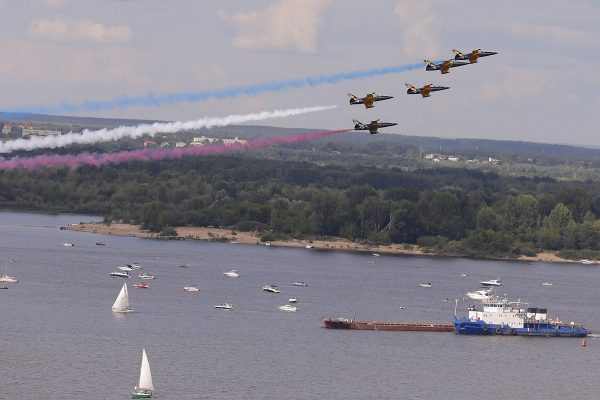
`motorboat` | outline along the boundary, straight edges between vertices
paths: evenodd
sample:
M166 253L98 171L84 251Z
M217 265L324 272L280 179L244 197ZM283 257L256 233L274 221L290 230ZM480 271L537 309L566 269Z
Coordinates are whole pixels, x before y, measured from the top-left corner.
M191 285L189 286L185 286L183 289L188 292L198 292L201 290L195 285Z
M432 285L430 282L424 282L426 283L421 283L418 285L425 288L429 288L433 286Z
M96 242L96 245L99 246L105 246L107 245L103 242Z
M12 276L6 274L0 277L0 282L7 283L18 283L18 280Z
M288 303L296 303L298 302L297 298L289 298Z
M142 266L136 263L133 263L129 264L125 264L129 267L134 270L138 270L142 269Z
M287 305L279 306L278 308L279 310L287 312L295 312L297 311L297 307L290 304L285 304Z
M114 277L129 278L130 276L128 272L124 271L114 271L109 274Z
M147 288L151 287L146 283L144 282L139 282L141 283L134 284L133 287L136 288Z
M239 271L235 269L233 270L227 271L223 273L225 276L229 277L236 278L240 277Z
M129 300L127 287L126 283L124 283L112 307L112 311L116 313L129 313L134 312L134 308L129 305Z
M118 267L119 270L124 271L133 271L133 267L132 269L129 265L126 265Z
M217 309L232 310L233 308L233 306L231 304L227 303L222 303L224 304L216 305L213 307Z
M70 243L67 242L63 243L63 246L68 247L74 247L75 245L74 243Z
M151 398L154 390L149 362L144 348L143 350L141 368L140 372L140 376L138 385L134 387L134 391L130 396L135 399L140 398Z
M377 257L381 256L380 255L379 253L372 253L372 256Z
M581 259L580 261L581 263L586 265L593 264L594 262L594 261L587 259Z
M268 285L264 285L262 289L267 292L276 293L280 293L280 289L275 285L270 285L270 284Z
M185 263L181 263L183 264L178 264L177 267L182 268L189 268L189 265Z
M300 281L302 282L293 282L292 285L294 286L307 287L308 285L307 283Z
M460 277L466 277L470 275L464 273L460 275L462 276Z
M265 241L265 246L271 246L271 242L267 241L266 243Z
M485 288L475 291L467 292L466 295L469 299L476 300L487 300L491 298L492 296L492 289L490 288Z
M305 247L308 249L313 249L314 247L315 246L311 244L307 244Z
M491 279L493 280L481 281L480 283L481 285L486 286L495 286L497 287L502 286L502 282L498 279Z
M138 278L148 280L155 279L155 276L150 273L142 273L138 275Z
M542 285L545 286L554 286L554 283L552 282L543 282Z

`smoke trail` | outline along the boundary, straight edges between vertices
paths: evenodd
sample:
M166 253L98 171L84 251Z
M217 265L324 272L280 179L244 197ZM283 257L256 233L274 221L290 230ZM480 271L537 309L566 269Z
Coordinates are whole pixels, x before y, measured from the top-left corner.
M144 161L170 159L176 159L188 156L194 156L218 154L246 149L255 149L268 146L301 142L307 140L327 137L342 133L350 132L352 130L338 130L334 131L324 131L280 137L258 139L240 143L170 149L150 149L127 151L112 153L83 153L76 155L43 155L31 157L15 157L8 159L0 157L0 170L7 170L22 169L33 170L50 167L67 167L75 169L83 165L89 165L98 167L110 164L118 164L133 161Z
M0 153L6 153L19 150L33 150L43 148L55 148L67 146L73 144L90 144L118 140L126 137L135 138L145 135L153 136L159 133L175 133L180 131L229 125L275 118L280 118L331 109L338 106L331 105L329 106L318 106L302 108L277 110L269 112L265 111L257 113L242 115L232 115L222 118L205 118L189 121L180 121L164 123L143 124L135 126L122 126L111 129L102 129L94 131L85 130L81 133L70 132L64 135L43 137L35 136L28 139L18 139L0 143Z
M72 113L88 111L112 110L116 108L122 109L133 106L157 106L167 104L175 104L191 102L200 102L212 99L221 99L237 97L241 95L253 96L266 92L277 92L286 90L317 86L325 84L331 84L343 81L379 76L423 68L423 62L405 65L354 71L279 81L262 83L196 92L189 92L160 95L149 94L145 96L133 97L124 97L103 101L87 101L79 104L71 103L65 103L52 107L21 107L12 111L24 113L36 113L49 114Z

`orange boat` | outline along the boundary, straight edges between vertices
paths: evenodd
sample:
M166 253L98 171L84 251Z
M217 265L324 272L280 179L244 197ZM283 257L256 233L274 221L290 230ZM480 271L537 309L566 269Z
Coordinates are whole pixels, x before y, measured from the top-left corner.
M133 287L136 288L149 288L149 285L148 284L144 282L139 282L141 283L134 284Z

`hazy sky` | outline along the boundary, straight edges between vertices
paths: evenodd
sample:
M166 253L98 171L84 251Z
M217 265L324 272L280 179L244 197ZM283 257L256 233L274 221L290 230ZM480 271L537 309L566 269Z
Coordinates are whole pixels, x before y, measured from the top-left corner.
M187 0L0 0L0 110L106 100L130 96L160 95L200 91L366 69L411 64L427 59L451 58L453 47L467 52L475 48L500 52L495 56L481 59L477 64L453 69L445 76L422 69L376 77L229 99L82 112L74 115L177 120L307 106L337 104L339 109L279 120L265 121L265 125L292 127L338 129L352 127L352 119L392 121L400 124L385 131L421 136L466 137L599 145L600 99L600 1L548 0L465 1L443 0L253 0ZM368 110L347 104L346 92L362 95L372 91L397 97ZM405 82L421 85L429 83L451 86L451 90L435 93L428 99L406 94Z

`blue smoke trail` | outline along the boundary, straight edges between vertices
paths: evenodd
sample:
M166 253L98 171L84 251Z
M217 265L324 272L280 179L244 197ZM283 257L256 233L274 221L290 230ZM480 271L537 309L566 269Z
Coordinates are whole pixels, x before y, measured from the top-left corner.
M280 81L263 83L197 92L180 93L160 95L151 93L145 96L133 97L123 97L111 100L101 101L86 101L80 104L66 103L51 107L20 107L12 111L19 113L58 114L69 113L74 113L82 111L91 111L112 110L116 108L122 109L133 106L158 106L166 104L174 104L192 102L200 102L212 99L224 99L236 97L242 95L253 96L266 92L277 92L285 90L319 86L325 84L331 84L344 81L384 75L423 68L423 62L405 65L338 73L330 75L325 75Z

